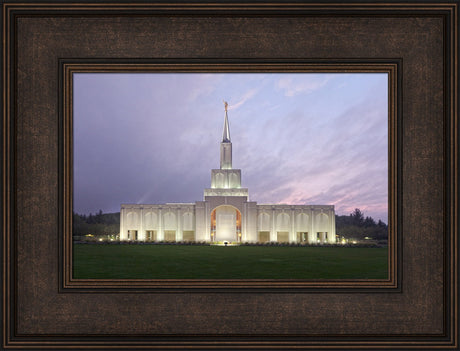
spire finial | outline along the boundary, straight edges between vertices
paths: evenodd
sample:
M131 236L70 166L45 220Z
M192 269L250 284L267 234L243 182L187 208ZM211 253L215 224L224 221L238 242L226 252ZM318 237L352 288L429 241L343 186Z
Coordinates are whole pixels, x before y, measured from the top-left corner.
M227 112L228 107L228 103L224 100L223 100L225 108L225 112Z

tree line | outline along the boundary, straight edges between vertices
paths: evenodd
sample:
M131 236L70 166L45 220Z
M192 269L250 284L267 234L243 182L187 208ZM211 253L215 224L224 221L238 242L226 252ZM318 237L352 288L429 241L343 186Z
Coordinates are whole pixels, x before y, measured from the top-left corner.
M353 212L348 215L336 215L336 234L347 239L365 240L365 237L376 240L388 240L388 226L383 221L379 220L376 222L372 217L368 216L365 217L363 212L360 209L356 208Z
M336 234L347 239L365 240L366 237L376 240L387 240L388 236L388 226L380 220L376 222L371 216L364 216L364 214L360 209L356 208L353 212L348 215L336 215ZM101 209L95 214L88 215L73 213L73 236L84 236L90 234L94 236L104 236L118 234L120 227L120 213L103 213Z
M101 209L95 214L90 213L89 215L73 213L73 236L85 236L89 234L93 236L104 236L118 234L120 229L120 213L103 213Z

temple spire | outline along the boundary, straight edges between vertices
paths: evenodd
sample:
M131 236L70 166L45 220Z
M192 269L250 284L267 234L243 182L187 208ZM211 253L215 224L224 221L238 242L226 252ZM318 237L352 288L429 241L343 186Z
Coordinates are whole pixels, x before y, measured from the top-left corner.
M224 100L225 112L224 126L223 133L223 137L222 142L231 142L230 135L228 119L227 111L228 107L228 103L225 101Z
M227 112L228 104L226 101L224 101L225 111L224 127L223 134L223 138L221 144L220 169L232 169L232 146L230 136L228 118Z

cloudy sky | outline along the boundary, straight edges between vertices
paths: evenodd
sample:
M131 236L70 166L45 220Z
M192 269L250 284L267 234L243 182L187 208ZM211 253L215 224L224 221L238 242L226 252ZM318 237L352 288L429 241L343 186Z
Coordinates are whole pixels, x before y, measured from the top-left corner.
M202 74L180 73L175 74L79 73L74 75L74 211L78 213L118 212L122 203L196 202L203 199L203 189L210 187L211 169L218 168L224 116L223 98L229 103L228 113L233 151L233 168L242 169L242 186L249 188L250 200L263 204L271 203L302 204L334 204L337 214L347 214L359 207L366 215L388 222L388 179L387 74L315 74L311 73L281 74Z

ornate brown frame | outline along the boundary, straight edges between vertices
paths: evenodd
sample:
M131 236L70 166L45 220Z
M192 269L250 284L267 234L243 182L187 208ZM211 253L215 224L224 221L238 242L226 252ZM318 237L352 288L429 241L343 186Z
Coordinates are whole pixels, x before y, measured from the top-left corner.
M354 4L288 3L136 3L80 2L33 3L10 1L2 5L3 33L3 184L3 262L2 344L4 348L134 348L256 349L381 348L458 349L458 202L458 5L455 1L390 3L359 2ZM390 77L390 261L389 281L191 281L84 281L71 279L71 244L69 240L71 204L71 73L83 70L237 71L388 70Z

